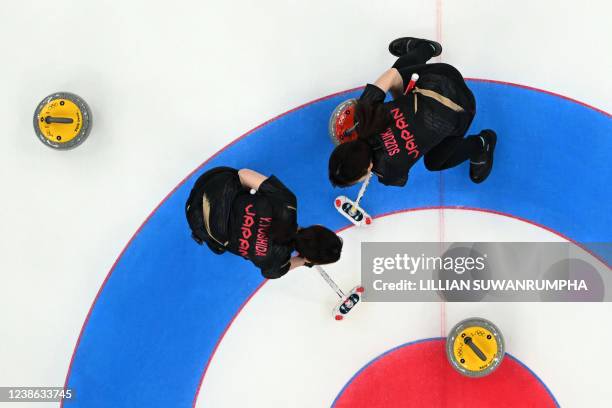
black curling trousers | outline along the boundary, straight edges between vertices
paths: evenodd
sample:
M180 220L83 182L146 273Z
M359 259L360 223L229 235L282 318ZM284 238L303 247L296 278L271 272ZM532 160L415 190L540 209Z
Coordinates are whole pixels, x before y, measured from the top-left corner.
M424 155L424 163L427 169L431 171L438 171L454 167L468 160L477 162L480 154L482 153L484 144L481 138L477 135L469 136L465 138L462 136L450 136L445 138L437 145ZM392 66L400 71L411 66L424 64L433 57L434 50L427 42L420 42L415 48L399 58ZM406 84L409 78L405 78L404 81Z
M445 138L437 145L425 154L424 159L424 163L426 168L431 171L438 171L454 167L468 160L478 162L478 157L483 151L484 144L482 139L477 135L473 135L465 138L461 136L450 136Z

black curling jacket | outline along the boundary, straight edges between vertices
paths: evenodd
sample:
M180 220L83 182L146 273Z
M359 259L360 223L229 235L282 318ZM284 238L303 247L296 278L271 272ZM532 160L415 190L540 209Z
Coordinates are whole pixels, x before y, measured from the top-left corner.
M366 139L374 151L373 170L382 184L394 186L405 186L410 168L434 147L447 137L458 136L462 137L467 131L475 114L475 99L458 70L447 64L422 64L399 70L404 82L404 90L414 72L420 75L412 92L385 103L385 92L376 86L368 83L359 100L371 104L381 104L389 125L381 132L371 135L366 135Z
M292 236L297 230L297 201L295 195L273 175L262 183L257 191L253 192L241 185L237 170L229 167L218 167L205 172L195 183L185 207L187 219L194 239L200 243L206 243L210 249L219 254L228 251L251 261L260 269L263 276L269 279L279 278L288 272L293 249L293 242L280 243L271 237L271 231L286 230L284 236Z

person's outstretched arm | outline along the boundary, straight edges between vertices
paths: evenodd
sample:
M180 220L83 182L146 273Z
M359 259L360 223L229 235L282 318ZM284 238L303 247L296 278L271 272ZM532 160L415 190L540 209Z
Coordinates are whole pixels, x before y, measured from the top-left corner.
M266 268L262 268L262 275L267 279L277 279L283 276L291 270L305 265L306 260L303 258L297 256L293 256L280 265L277 264L283 262L282 259L279 263L278 259L272 261L272 264Z
M288 270L292 270L299 267L304 266L306 261L304 258L296 256L293 256L290 260L290 269Z
M403 80L398 70L394 68L390 68L383 73L373 84L382 90L382 91L386 93L390 91L395 99L399 96L403 94Z
M238 171L238 176L239 174L240 181L243 186L251 189L258 190L260 186L268 177L265 176L255 171L246 168Z

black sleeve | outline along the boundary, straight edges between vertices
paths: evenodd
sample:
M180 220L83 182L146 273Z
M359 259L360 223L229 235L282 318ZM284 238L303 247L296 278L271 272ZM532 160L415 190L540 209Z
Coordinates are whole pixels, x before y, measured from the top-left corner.
M267 279L277 279L285 275L289 271L290 267L291 251L288 247L280 246L275 246L271 248L271 252L269 256L270 262L262 265L258 265L261 269L262 276Z
M295 209L297 208L297 200L294 194L275 176L271 175L261 184L258 190L258 193L268 196L281 201Z
M367 102L373 104L384 103L386 95L384 91L377 86L372 84L367 84L359 99L361 101Z
M401 166L401 162L390 163L383 155L375 155L373 172L377 177L379 182L384 185L402 187L407 183L408 179L409 167Z
M375 166L375 173L378 177L379 182L384 185L389 186L403 187L407 183L408 179L409 168L403 167L405 166L397 167L398 163L397 162L393 165L385 160L380 160Z
M378 178L379 182L381 182L383 185L390 186L402 187L405 186L408 180L408 173L407 173L403 175L385 175L381 177L379 174Z

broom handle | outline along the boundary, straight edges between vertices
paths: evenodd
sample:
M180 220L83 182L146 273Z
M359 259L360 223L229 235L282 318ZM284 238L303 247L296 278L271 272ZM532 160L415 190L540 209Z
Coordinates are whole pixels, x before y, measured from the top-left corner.
M362 185L359 191L357 199L356 198L354 206L357 206L362 198L370 181L372 174L372 172L370 171L367 176Z
M320 265L315 265L315 267L323 278L336 293L340 298L343 298L347 296L344 293L337 285L332 279Z

